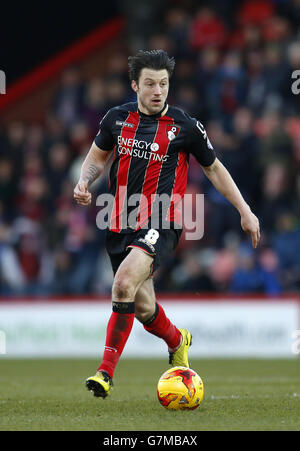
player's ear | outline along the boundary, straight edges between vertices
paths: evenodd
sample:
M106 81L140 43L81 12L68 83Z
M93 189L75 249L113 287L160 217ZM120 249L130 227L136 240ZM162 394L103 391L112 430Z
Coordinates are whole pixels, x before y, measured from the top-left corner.
M136 94L137 93L138 93L139 88L138 85L134 79L131 84L132 88Z

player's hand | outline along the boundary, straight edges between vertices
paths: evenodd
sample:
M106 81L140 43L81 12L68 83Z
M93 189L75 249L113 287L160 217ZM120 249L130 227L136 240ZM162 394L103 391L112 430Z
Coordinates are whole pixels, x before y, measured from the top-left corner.
M251 236L253 248L257 248L258 245L260 240L260 226L258 218L254 215L250 209L248 211L242 215L241 216L241 226L243 230Z
M77 185L74 191L74 198L80 206L88 206L91 204L92 200L92 196L90 192L89 191L88 183L81 180L80 180Z

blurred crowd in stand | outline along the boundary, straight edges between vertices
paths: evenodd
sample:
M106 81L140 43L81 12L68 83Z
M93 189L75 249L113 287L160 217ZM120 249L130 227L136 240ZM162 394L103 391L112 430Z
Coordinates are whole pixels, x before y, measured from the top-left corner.
M292 93L292 72L300 68L300 1L263 1L211 1L207 3L192 1L160 2L160 20L145 20L146 2L138 2L140 9L130 16L128 31L129 53L142 48L163 48L176 58L176 69L171 84L169 103L179 106L203 123L220 159L229 170L245 198L261 220L262 238L259 250L253 251L249 238L241 231L239 214L213 187L193 158L190 162L188 193L205 193L205 236L196 242L187 240L185 230L175 254L156 274L155 283L158 292L222 293L262 293L273 295L299 291L300 285L300 96ZM127 54L112 54L107 64L105 76L89 80L82 80L80 67L70 67L62 74L60 86L42 124L13 123L0 130L0 295L55 295L110 294L112 273L104 247L105 232L96 227L97 212L96 197L107 190L107 175L98 181L93 187L94 199L93 206L87 209L77 206L73 200L73 190L78 180L81 165L98 130L99 123L109 108L136 99L128 80ZM124 9L130 8L130 1L124 1Z

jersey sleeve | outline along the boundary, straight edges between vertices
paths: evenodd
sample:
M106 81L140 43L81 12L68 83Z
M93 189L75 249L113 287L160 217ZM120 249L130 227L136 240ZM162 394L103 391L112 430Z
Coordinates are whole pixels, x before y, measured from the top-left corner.
M201 122L193 118L189 123L189 134L188 151L193 154L197 161L203 166L207 167L213 164L216 158L216 154L205 129Z
M99 149L106 151L110 151L113 150L114 146L114 139L112 131L112 128L114 115L112 110L110 110L102 120L100 123L100 127L99 132L95 139L95 143Z

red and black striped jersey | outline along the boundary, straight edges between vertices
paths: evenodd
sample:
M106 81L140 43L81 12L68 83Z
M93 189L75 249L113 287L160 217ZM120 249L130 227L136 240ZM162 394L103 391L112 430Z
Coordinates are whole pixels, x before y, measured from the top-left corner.
M109 179L110 192L114 197L114 204L110 222L110 230L119 233L124 233L144 227L154 213L155 200L162 196L170 201L166 211L159 210L170 223L179 223L176 219L178 200L183 198L186 190L189 162L189 157L191 153L202 166L210 166L215 160L216 156L203 125L196 119L191 117L179 108L166 105L161 113L154 115L146 115L140 112L137 103L130 103L111 109L103 119L100 125L100 130L94 142L101 150L113 152L113 159ZM127 219L134 210L137 218L135 226L129 225Z

